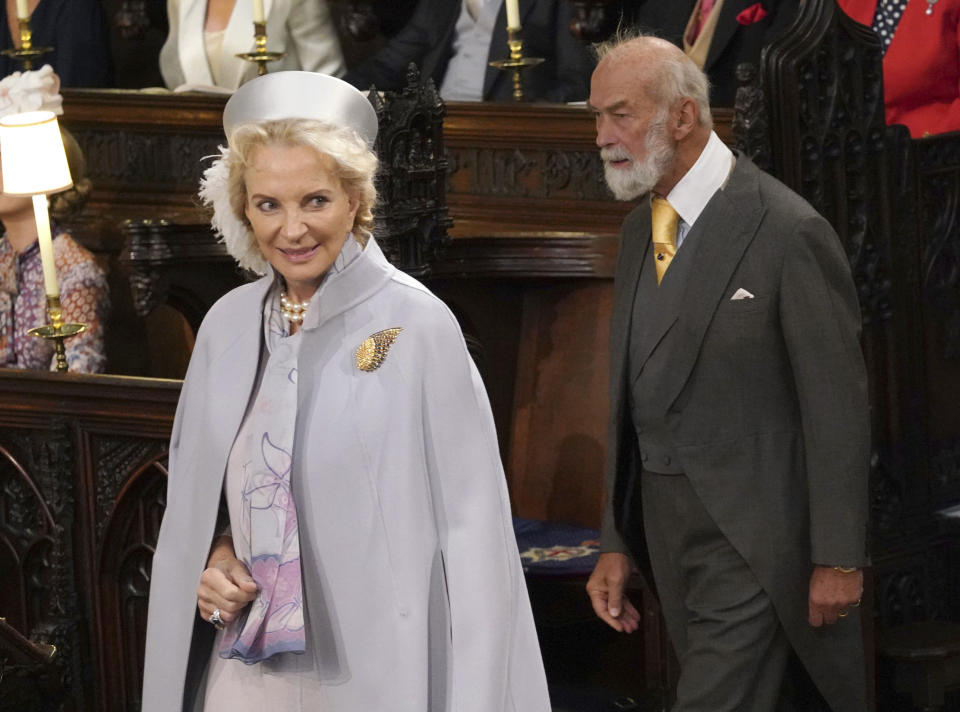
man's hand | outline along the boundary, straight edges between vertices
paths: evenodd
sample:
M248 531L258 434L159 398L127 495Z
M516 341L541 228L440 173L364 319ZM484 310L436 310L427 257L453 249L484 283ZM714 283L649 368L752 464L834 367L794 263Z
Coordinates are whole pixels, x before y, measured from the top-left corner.
M623 594L626 583L630 573L630 561L626 555L618 553L604 553L599 556L598 562L588 581L586 588L596 614L616 631L630 633L639 628L640 614Z
M825 623L833 624L846 615L849 608L859 606L863 590L863 574L861 569L850 572L843 572L828 566L815 566L810 582L809 591L809 621L812 626L819 627Z
M219 608L222 623L228 623L235 619L239 612L257 596L258 588L247 568L235 555L231 537L223 536L217 540L208 559L207 567L201 575L197 593L198 601L197 605L203 619L209 621L214 611Z

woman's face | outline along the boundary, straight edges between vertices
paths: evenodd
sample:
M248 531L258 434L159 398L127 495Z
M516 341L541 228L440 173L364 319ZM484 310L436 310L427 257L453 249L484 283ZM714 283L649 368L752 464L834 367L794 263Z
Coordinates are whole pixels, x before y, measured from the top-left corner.
M334 170L335 164L332 158L307 147L271 144L255 149L244 175L247 196L245 212L263 256L285 279L289 296L296 301L306 301L311 297L340 252L347 236L353 225L358 203L345 192Z

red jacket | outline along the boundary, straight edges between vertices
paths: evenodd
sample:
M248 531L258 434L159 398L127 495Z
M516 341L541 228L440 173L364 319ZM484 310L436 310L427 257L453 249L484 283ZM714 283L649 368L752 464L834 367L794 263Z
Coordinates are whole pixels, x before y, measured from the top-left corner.
M914 138L956 130L960 130L960 0L937 0L932 6L932 15L925 14L929 4L926 0L909 0L883 61L886 120L888 124L905 124ZM871 26L878 0L837 0L840 8L859 23Z

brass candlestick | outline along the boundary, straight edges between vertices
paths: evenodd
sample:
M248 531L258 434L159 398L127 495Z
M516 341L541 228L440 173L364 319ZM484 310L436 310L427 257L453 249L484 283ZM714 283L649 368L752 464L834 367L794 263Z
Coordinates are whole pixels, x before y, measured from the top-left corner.
M266 22L254 22L255 51L246 53L240 53L235 56L245 60L257 63L257 73L259 77L267 73L266 63L279 60L286 56L286 52L271 52L266 49L267 41L266 26Z
M28 330L29 335L54 341L57 367L57 372L66 372L68 368L63 341L66 338L77 335L85 330L86 325L81 323L71 323L63 324L62 319L62 311L59 297L47 295L47 316L51 323Z
M521 72L525 69L538 65L543 62L544 58L534 57L524 57L522 49L522 39L519 28L507 28L508 38L507 42L510 54L509 59L490 61L490 65L502 70L511 70L513 74L513 97L515 101L523 101L524 96Z
M52 47L45 46L35 47L32 44L32 32L30 28L30 18L18 18L20 41L21 45L20 48L13 48L2 50L3 54L11 57L15 60L23 63L23 68L25 71L32 70L34 60L47 53L52 51Z

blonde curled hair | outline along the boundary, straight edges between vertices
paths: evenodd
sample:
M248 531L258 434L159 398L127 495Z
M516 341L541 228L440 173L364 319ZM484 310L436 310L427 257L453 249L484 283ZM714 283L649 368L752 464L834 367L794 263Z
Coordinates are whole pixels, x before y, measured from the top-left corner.
M214 208L213 227L222 236L228 251L242 267L260 274L268 273L268 264L262 255L245 214L247 195L244 176L256 149L267 145L302 146L333 159L334 172L348 196L358 204L352 231L355 238L363 245L372 233L374 224L373 211L376 200L375 178L378 162L376 155L355 130L308 119L282 119L239 125L229 138L229 148L221 148L221 155L205 173L201 186L200 196L204 203Z

